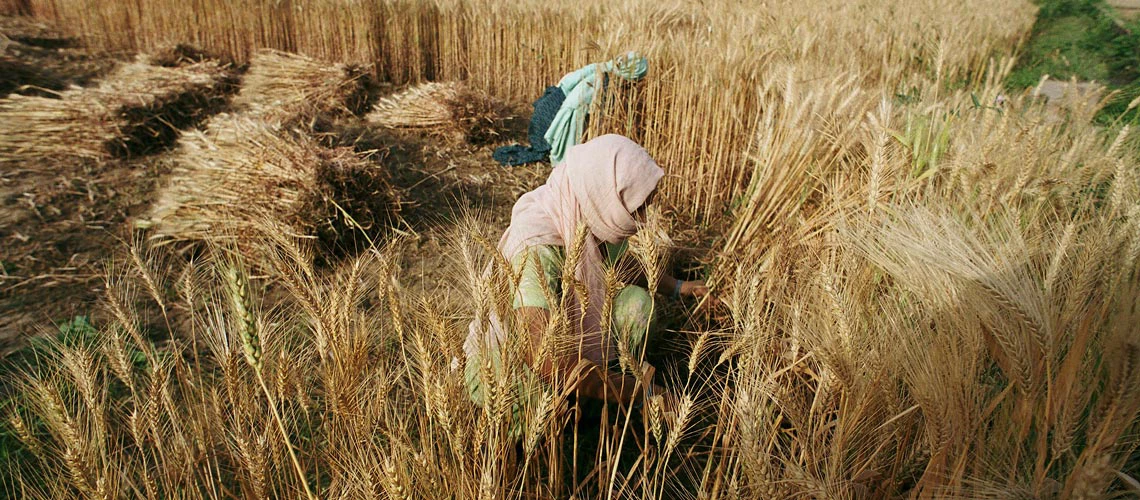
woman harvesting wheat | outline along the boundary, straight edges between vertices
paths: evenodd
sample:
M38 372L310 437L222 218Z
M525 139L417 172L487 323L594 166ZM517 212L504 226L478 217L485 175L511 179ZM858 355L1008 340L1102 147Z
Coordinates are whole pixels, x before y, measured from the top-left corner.
M522 196L513 207L511 222L497 247L520 278L512 302L514 318L489 317L484 321L474 320L464 347L467 355L466 380L473 400L482 405L493 391L489 389L489 376L507 376L516 386L523 401L559 383L583 396L626 404L637 404L642 393L666 393L661 387L618 370L623 356L626 362L640 354L654 317L650 292L640 286L619 284L605 278L608 270L620 265L630 238L644 221L646 208L665 173L640 145L620 135L607 135L570 148L564 161L556 166L544 185ZM656 280L658 292L675 296L704 296L708 291L702 281L684 281L665 275ZM511 343L508 323L524 338L516 345L529 373L502 374L504 352ZM640 373L652 374L652 369L644 364Z

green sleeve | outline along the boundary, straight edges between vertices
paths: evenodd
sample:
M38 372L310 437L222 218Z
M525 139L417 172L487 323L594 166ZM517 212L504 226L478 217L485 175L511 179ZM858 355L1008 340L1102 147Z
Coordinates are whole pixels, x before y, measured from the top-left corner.
M553 245L541 245L529 247L510 261L516 272L521 272L518 288L513 303L515 309L523 307L537 307L549 310L550 306L547 299L547 292L553 297L559 297L561 293L561 271L564 258L560 247Z
M628 249L628 240L622 240L619 244L604 243L606 250L606 261L609 266L616 266L618 262L624 255Z

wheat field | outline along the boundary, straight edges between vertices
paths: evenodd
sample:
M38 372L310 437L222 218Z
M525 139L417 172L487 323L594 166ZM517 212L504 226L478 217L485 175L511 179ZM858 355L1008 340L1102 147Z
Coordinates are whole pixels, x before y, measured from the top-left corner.
M1046 104L1032 92L1010 93L1002 85L1032 27L1036 8L1027 1L840 0L495 2L488 0L185 0L179 1L1 0L0 12L31 15L67 26L99 50L141 52L185 42L241 64L266 47L336 64L368 66L376 79L400 85L455 80L503 101L526 104L570 69L635 49L652 61L644 83L616 85L595 107L587 134L623 133L643 144L667 172L651 227L636 240L635 252L648 268L689 263L707 278L719 301L677 323L671 365L659 375L680 403L668 412L657 398L641 409L586 404L557 382L526 406L506 373L523 369L519 344L505 347L503 370L489 368L488 405L469 403L461 369L468 321L508 312L517 278L493 249L502 227L465 215L449 230L450 278L432 296L403 286L401 269L416 265L404 239L385 240L331 269L313 267L313 245L265 217L254 229L263 246L255 256L221 246L194 261L137 243L107 274L103 308L110 319L90 343L52 346L43 362L10 381L21 390L6 409L6 425L35 459L13 465L9 495L28 498L709 498L1099 498L1140 496L1140 140L1135 123L1093 124L1103 91ZM156 313L174 334L157 344L140 325Z

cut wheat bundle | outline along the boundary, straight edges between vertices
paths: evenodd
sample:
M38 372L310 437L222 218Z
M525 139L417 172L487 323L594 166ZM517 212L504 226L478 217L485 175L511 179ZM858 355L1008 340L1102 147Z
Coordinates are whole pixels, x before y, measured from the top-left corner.
M367 108L369 87L372 81L369 75L371 67L341 64L329 65L305 56L266 49L257 52L252 59L239 93L234 99L234 104L238 109L258 114L262 119L284 123L309 120L323 114L343 115L358 114Z
M354 241L359 232L389 225L398 213L397 195L387 180L387 172L375 163L363 158L350 148L324 148L312 139L276 123L244 115L223 114L214 117L204 131L194 131L184 134L175 155L175 166L167 186L161 191L145 225L153 225L155 237L171 242L192 242L235 243L243 251L258 252L258 227L287 227L294 235L317 239L328 249L340 249L339 245Z
M181 67L219 58L213 56L212 54L193 45L182 43L177 43L160 47L144 56L147 63L157 66L170 67Z
M121 157L154 152L173 144L180 128L196 124L225 104L227 98L236 88L236 82L228 67L212 62L204 62L177 68L166 68L136 62L120 67L96 87L65 90L55 98L13 95L0 101L0 162L17 162L38 158L96 158Z
M503 104L461 82L431 82L411 87L402 92L380 99L366 117L367 122L387 128L400 129L421 129L436 135L475 142L484 142L496 136L506 120L510 118L510 114Z

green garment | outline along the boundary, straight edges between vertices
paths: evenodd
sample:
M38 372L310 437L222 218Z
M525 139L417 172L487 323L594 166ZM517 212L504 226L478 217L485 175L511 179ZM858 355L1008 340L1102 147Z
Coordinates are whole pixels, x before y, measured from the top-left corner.
M585 122L597 86L602 84L599 72L616 75L626 80L635 81L644 77L648 69L648 60L634 52L630 52L625 55L608 62L588 65L564 76L558 86L566 96L553 121L543 137L551 146L550 156L552 164L561 163L569 147L579 143L583 135Z
M522 272L518 288L513 304L513 308L528 307L537 307L549 310L550 306L547 302L545 290L549 290L554 297L559 297L561 293L561 281L564 258L564 248L557 245L536 245L515 256L510 263L516 272ZM628 248L628 242L624 241L618 244L602 243L605 247L605 265L614 267Z

